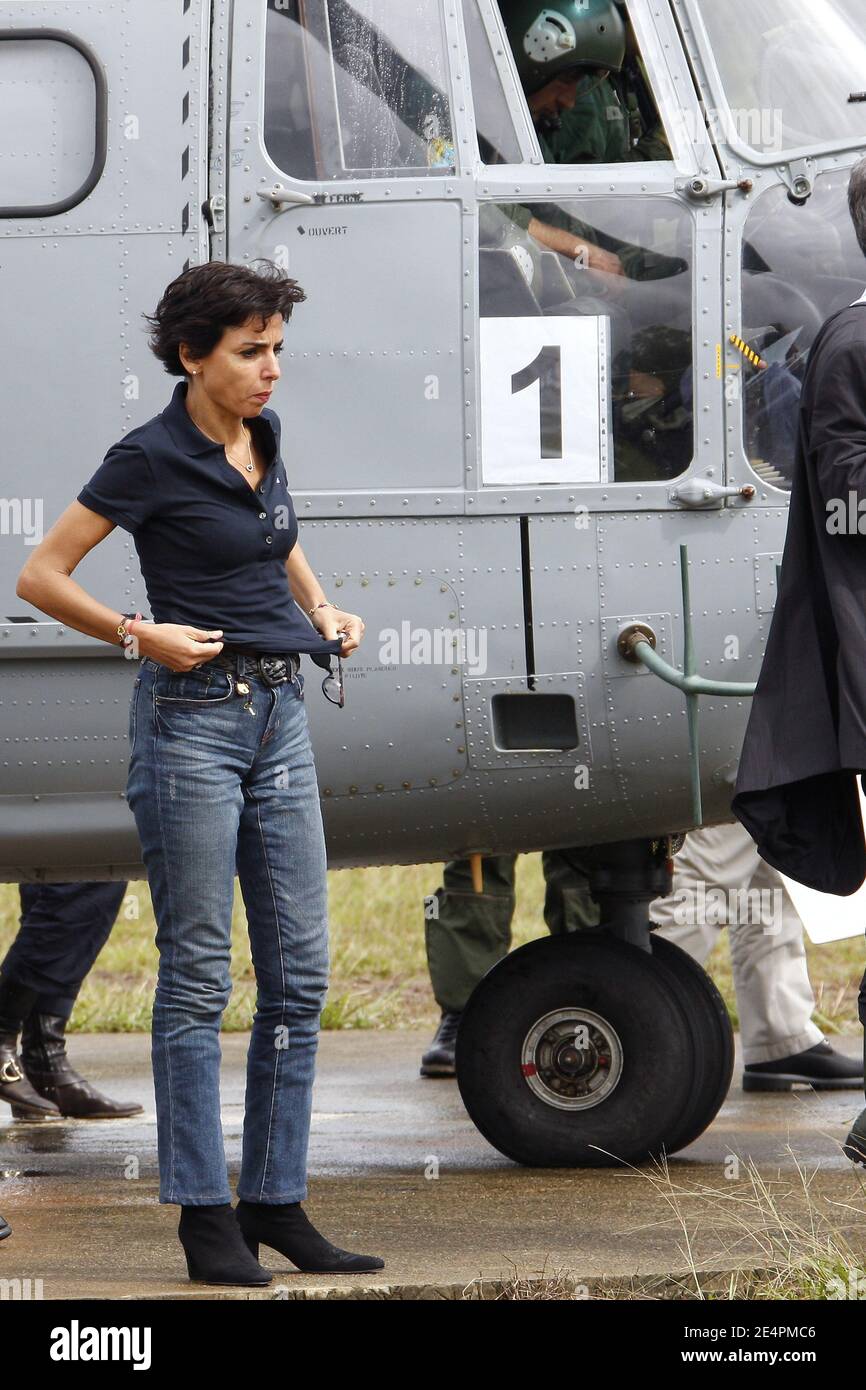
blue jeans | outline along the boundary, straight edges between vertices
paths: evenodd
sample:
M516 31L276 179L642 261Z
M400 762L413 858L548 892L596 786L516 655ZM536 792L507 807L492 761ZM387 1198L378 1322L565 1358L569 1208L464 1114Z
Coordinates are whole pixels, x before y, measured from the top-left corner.
M319 1018L327 989L328 965L326 852L314 761L303 698L303 676L270 689L258 676L245 675L251 695L238 694L233 673L209 666L179 674L144 657L131 699L129 729L130 755L127 796L136 821L156 918L159 971L153 1011L152 1052L157 1117L161 1204L206 1205L231 1201L220 1117L220 1020L230 995L230 941L234 878L237 872L247 916L258 993L248 1053L239 1197L252 1202L289 1203L306 1198L306 1164Z

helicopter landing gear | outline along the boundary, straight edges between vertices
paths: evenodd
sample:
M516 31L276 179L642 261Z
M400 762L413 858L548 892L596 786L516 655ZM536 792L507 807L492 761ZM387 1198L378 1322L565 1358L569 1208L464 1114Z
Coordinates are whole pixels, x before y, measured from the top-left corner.
M724 1000L709 975L687 952L664 938L653 934L651 940L653 955L659 965L669 969L675 980L678 1002L686 1014L692 1034L693 1096L678 1127L668 1136L665 1147L669 1154L689 1146L709 1127L724 1102L730 1088L734 1065L734 1039L732 1026Z
M457 1081L469 1115L488 1142L519 1164L543 1167L588 1167L640 1163L689 1144L710 1124L726 1096L733 1065L732 1035L724 1004L708 977L684 952L662 940L653 940L650 952L602 931L585 931L533 941L500 961L476 988L461 1018L456 1047Z

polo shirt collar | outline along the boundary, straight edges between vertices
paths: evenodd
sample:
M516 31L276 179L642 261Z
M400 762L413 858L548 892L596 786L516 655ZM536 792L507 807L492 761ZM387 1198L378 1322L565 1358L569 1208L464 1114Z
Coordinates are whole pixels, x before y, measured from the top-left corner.
M180 380L176 385L169 404L161 413L161 417L174 441L185 454L196 456L215 451L223 452L223 445L210 439L195 425L186 408L188 385L187 380ZM272 426L266 418L261 417L244 417L246 423L253 429L258 421L265 427L266 452L271 463L276 455L276 440Z

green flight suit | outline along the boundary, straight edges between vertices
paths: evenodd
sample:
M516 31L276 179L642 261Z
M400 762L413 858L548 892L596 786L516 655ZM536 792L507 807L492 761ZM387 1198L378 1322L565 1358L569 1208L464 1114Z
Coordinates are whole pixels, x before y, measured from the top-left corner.
M627 73L603 78L591 73L581 78L576 88L574 105L560 114L558 128L547 130L541 121L537 136L545 162L564 164L597 163L618 163L640 160L670 159L670 151L660 124L647 130L642 116L634 77ZM643 280L665 277L673 272L669 258L623 242L576 218L557 204L500 204L497 210L526 231L533 217L617 254L627 278ZM479 213L482 229L493 231L492 212L483 204Z
M514 877L516 854L482 858L482 893L474 893L469 860L450 861L444 868L443 885L437 889L432 910L439 915L425 916L425 937L428 966L434 995L442 1011L461 1012L480 979L511 949L511 925L515 906ZM580 848L545 851L542 857L545 885L544 921L552 935L599 926L600 919L598 906L590 894Z

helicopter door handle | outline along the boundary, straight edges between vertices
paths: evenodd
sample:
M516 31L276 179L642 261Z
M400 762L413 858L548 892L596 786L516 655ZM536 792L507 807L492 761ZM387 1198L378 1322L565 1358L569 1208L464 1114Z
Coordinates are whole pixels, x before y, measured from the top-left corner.
M668 492L668 501L692 509L719 507L726 497L739 497L750 501L756 492L754 485L748 484L740 486L724 486L707 479L691 478Z
M303 204L310 205L314 203L314 198L307 194L298 190L288 188L275 184L271 189L256 190L258 196L263 199L268 200L276 207L291 204Z
M743 178L739 180L725 180L715 179L703 176L675 179L675 191L696 201L703 201L711 199L725 192L738 190L744 193L752 192L753 181L747 178Z

